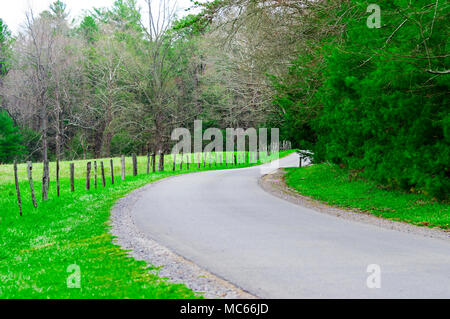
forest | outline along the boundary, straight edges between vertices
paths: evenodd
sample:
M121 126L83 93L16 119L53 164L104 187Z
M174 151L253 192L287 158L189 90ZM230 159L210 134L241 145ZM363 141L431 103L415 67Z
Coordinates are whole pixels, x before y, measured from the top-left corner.
M280 140L290 140L295 148L313 151L315 162L331 162L349 170L349 177L374 180L382 187L422 193L441 200L448 199L450 187L450 125L448 28L449 2L436 0L403 0L381 1L375 6L371 1L349 0L217 0L205 2L191 1L198 13L177 17L173 1L162 1L155 11L156 1L146 0L147 8L140 8L135 0L116 0L111 7L93 9L75 21L70 20L66 4L58 0L40 15L28 10L22 31L14 35L0 17L0 163L99 158L137 153L143 155L153 151L170 151L172 130L179 127L192 128L195 119L203 120L203 128L280 128Z

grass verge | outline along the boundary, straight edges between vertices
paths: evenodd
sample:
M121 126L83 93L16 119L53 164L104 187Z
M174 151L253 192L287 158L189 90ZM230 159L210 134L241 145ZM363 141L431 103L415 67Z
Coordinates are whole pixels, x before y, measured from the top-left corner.
M401 191L381 189L376 183L360 179L349 179L349 172L337 166L329 164L319 164L307 167L287 169L288 173L285 178L287 185L302 194L338 207L354 209L388 219L410 223L419 226L438 227L449 231L450 219L450 203L439 202L421 194L407 193Z
M143 174L146 170L146 157L140 157L138 161L140 175L132 177L131 158L127 158L127 177L125 181L120 181L120 159L115 158L115 184L111 185L109 177L105 189L101 185L101 177L97 189L85 190L85 179L86 161L75 161L75 193L70 193L69 162L61 162L61 197L56 197L56 182L51 178L49 200L45 202L39 200L37 209L33 208L24 164L19 165L19 176L24 215L19 218L12 165L0 165L0 298L56 298L60 299L73 298L83 299L94 298L165 298L197 298L196 294L184 285L171 283L157 276L155 267L127 256L127 252L113 243L113 237L110 233L108 224L111 208L117 200L137 188L169 176L211 169L207 166L198 170L196 164L191 164L189 169L172 171L172 159L166 156L166 172ZM81 289L68 288L68 280L72 282L74 269L71 265L79 266ZM34 168L35 189L38 195L41 188L42 164L36 164ZM55 163L50 163L51 177L55 177ZM109 159L105 160L105 170L109 173ZM279 155L284 156L292 151L281 151ZM236 168L224 165L216 169ZM253 166L250 164L242 164L237 167Z

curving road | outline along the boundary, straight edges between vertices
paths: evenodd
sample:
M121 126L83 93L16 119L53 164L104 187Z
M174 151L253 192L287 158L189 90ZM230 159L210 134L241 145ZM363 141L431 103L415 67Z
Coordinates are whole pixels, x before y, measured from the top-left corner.
M262 174L261 167L207 172L184 175L163 181L154 185L134 204L133 213L134 221L140 230L158 242L209 271L261 298L450 298L450 241L429 238L382 228L374 225L360 223L317 212L291 203L270 195L261 189L257 183ZM371 274L367 272L367 267L372 264L379 265L381 270L381 288L368 288L367 279ZM282 167L297 166L298 160L295 154L280 160Z

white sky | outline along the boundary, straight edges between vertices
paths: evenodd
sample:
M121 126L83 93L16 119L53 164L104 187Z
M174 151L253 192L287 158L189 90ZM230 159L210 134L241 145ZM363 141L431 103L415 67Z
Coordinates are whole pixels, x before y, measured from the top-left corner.
M31 7L35 15L37 15L41 12L48 9L50 4L56 0L0 0L0 16L3 20L14 33L18 32L25 19L25 12ZM70 15L70 20L77 18L82 14L84 10L89 10L93 7L111 7L115 0L63 0L71 14ZM190 0L175 0L179 9L177 13L179 17L188 14L183 10L191 6ZM146 8L144 0L138 0L138 4L142 7L141 14L142 12L144 17L146 13L145 7ZM164 0L155 0L156 3Z

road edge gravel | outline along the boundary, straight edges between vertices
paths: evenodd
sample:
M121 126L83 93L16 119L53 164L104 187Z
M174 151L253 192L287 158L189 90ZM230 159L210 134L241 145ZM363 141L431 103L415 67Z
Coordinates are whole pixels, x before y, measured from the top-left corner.
M159 183L178 176L172 176L149 184L133 191L126 196L120 199L111 210L110 226L112 235L115 236L114 243L128 251L128 254L138 260L142 260L160 269L154 271L159 277L166 278L171 282L184 284L198 294L208 299L256 299L257 297L250 294L221 278L209 272L190 261L178 255L166 247L161 245L141 232L134 222L131 212L137 200L143 196L145 192Z
M417 235L425 237L433 238L450 241L450 232L435 228L429 228L421 227L406 223L390 220L363 212L356 209L351 210L347 210L329 205L325 203L300 194L295 190L289 187L285 182L285 176L287 172L283 169L279 169L271 173L263 176L258 180L259 186L268 193L274 196L288 201L294 204L311 209L319 213L323 213L350 220L357 222L374 225L383 228Z

